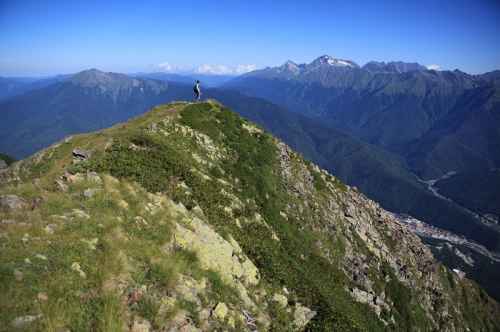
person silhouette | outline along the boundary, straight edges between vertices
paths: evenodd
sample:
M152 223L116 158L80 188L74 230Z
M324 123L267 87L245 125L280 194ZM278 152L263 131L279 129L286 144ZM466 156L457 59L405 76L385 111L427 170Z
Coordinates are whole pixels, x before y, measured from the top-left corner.
M198 80L196 80L195 87L194 85L193 89L195 96L195 100L198 101L200 100L201 94L200 81Z

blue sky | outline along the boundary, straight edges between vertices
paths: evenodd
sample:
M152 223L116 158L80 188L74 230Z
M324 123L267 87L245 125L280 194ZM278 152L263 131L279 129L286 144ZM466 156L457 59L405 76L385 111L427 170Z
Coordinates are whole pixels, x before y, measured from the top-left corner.
M233 69L240 65L252 65L243 68L263 67L281 64L288 59L301 63L311 61L319 55L326 54L354 60L361 65L371 60L384 61L394 60L413 61L426 65L436 64L445 69L459 69L472 73L480 73L500 68L500 0L422 0L413 2L397 0L359 1L257 1L220 0L214 1L147 1L92 1L0 0L0 76L45 75L74 72L93 67L109 71L130 72L158 70L161 63L164 68L194 68L204 64L206 68Z

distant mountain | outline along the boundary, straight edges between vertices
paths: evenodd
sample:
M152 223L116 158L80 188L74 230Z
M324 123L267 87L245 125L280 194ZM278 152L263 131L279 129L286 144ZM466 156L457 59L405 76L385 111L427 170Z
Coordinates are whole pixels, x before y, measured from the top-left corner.
M341 129L365 141L396 153L408 160L417 173L427 178L439 177L450 171L460 171L482 162L486 168L498 164L499 151L496 142L500 141L500 134L494 129L500 126L498 116L498 95L500 88L496 83L500 75L496 72L475 76L458 71L426 71L422 65L398 62L384 63L371 62L361 68L353 65L340 67L329 65L323 56L309 64L294 66L289 62L282 66L251 72L229 82L224 87L234 89L248 95L264 98L293 111L312 118L319 118L326 125ZM446 146L445 150L433 155L436 147ZM480 146L480 151L473 155L479 142L489 142ZM460 170L455 167L457 159ZM451 139L450 132L456 137Z
M242 75L230 81L227 85L233 87L238 86L238 82L244 81L247 79L261 79L284 80L291 82L297 82L308 83L319 82L323 85L328 86L338 83L331 78L340 75L347 76L351 76L348 74L357 72L353 70L359 69L359 65L350 60L339 59L324 54L308 64L297 64L289 60L282 65L277 67L267 68L250 72Z
M5 99L9 97L21 93L18 91L23 91L24 87L30 84L31 83L30 81L26 81L22 79L8 78L4 77L0 77L0 100Z
M157 81L132 78L122 74L106 73L94 69L82 72L62 81L9 99L0 104L0 150L18 158L26 156L42 148L67 135L82 132L93 131L140 114L153 105L157 104L169 96L178 96L179 92L165 83Z
M75 74L66 74L64 75L58 75L50 77L37 78L35 77L0 77L0 102L16 96L57 83L67 80ZM202 86L207 88L212 87L217 87L235 78L235 76L225 75L220 75L198 74L194 73L190 74L180 74L160 72L155 72L151 73L139 73L128 75L131 77L146 79L151 79L169 82L181 83L191 85L197 80L201 81Z
M476 76L480 79L493 84L498 87L500 86L500 70L497 70Z
M424 71L428 68L417 63L408 63L399 61L391 62L383 62L371 61L364 65L362 68L371 72L378 73L376 72L387 73L402 73L414 71Z
M56 76L45 78L32 78L28 77L20 78L16 78L0 77L0 101L5 100L11 97L15 96L20 95L29 91L44 87L64 79L68 76L65 75Z
M196 80L200 80L202 87L217 87L229 81L236 76L222 75L218 75L198 74L194 73L186 74L180 74L160 72L156 72L154 73L143 73L133 74L132 76L140 78L154 79L167 82L174 82L186 84L193 85Z
M167 82L174 82L187 84L191 84L194 82L194 78L190 76L172 73L158 72L154 72L150 73L138 73L130 75L130 76L134 77L148 79L152 79Z

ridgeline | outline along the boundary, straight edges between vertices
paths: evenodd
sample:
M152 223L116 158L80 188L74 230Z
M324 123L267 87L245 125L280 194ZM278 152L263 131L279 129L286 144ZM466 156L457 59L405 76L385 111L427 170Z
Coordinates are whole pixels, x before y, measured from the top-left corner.
M195 104L182 102L158 106L141 116L98 132L72 136L0 172L0 331L22 330L39 331L302 331L500 331L500 306L473 282L456 274L437 262L421 240L376 203L308 161L265 131L214 101Z

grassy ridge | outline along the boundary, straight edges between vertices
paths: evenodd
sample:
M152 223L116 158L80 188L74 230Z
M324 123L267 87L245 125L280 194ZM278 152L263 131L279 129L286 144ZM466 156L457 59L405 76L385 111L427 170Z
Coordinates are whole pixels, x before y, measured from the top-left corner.
M218 302L231 303L235 309L242 309L237 291L225 282L217 272L201 268L197 255L187 250L164 251L166 244L171 243L176 224L200 208L209 223L226 241L234 238L259 270L262 277L258 286L266 291L259 300L258 289L249 288L250 297L258 303L266 303L272 331L288 331L293 329L293 313L272 301L272 295L287 290L289 306L301 303L318 313L306 327L311 331L426 331L432 328L417 298L418 291L400 283L388 265L378 274L375 269L369 274L378 291L384 291L391 302L391 310L383 310L380 316L390 323L386 326L368 305L355 302L349 293L350 288L357 286L341 267L346 250L346 226L339 221L337 237L321 232L321 219L313 209L286 215L287 207L298 203L298 198L290 193L281 174L280 157L276 139L216 102L195 104L173 104L157 107L145 115L96 134L80 135L53 148L20 171L24 182L18 185L1 186L0 193L14 193L30 200L42 197L40 208L6 214L1 217L28 221L29 225L17 225L6 228L7 236L0 239L3 250L0 259L0 291L7 296L0 298L0 320L6 328L12 320L21 315L43 313L33 329L51 331L63 326L75 331L120 331L131 314L148 319L155 330L164 326L181 310L188 312L194 324L201 324L195 303L185 299L165 312L161 298L173 291L180 278L187 275L195 280L207 280L209 286L201 298L202 305L213 308ZM294 154L291 161L292 171L304 166L312 176L314 192L307 200L320 206L332 198L326 191L331 183L342 193L348 188L336 179L322 177L313 165ZM95 171L103 181L98 185L89 179L70 184L67 192L61 192L54 182L65 170L75 175ZM367 261L379 263L361 238L356 237L350 247L359 255L367 256ZM128 292L146 287L147 293L134 304L123 303L123 283ZM75 147L91 149L93 153L89 161L74 164L70 153ZM479 330L489 330L490 319L478 320L469 315L467 319ZM188 209L179 214L175 206L160 198L170 198ZM483 302L465 292L469 304L482 308ZM99 189L94 196L85 199L81 193L89 187ZM227 322L214 327L240 332L242 326L231 327ZM15 280L16 271L22 272L22 281ZM481 312L480 317L488 317L488 313ZM46 231L55 226L56 232Z

